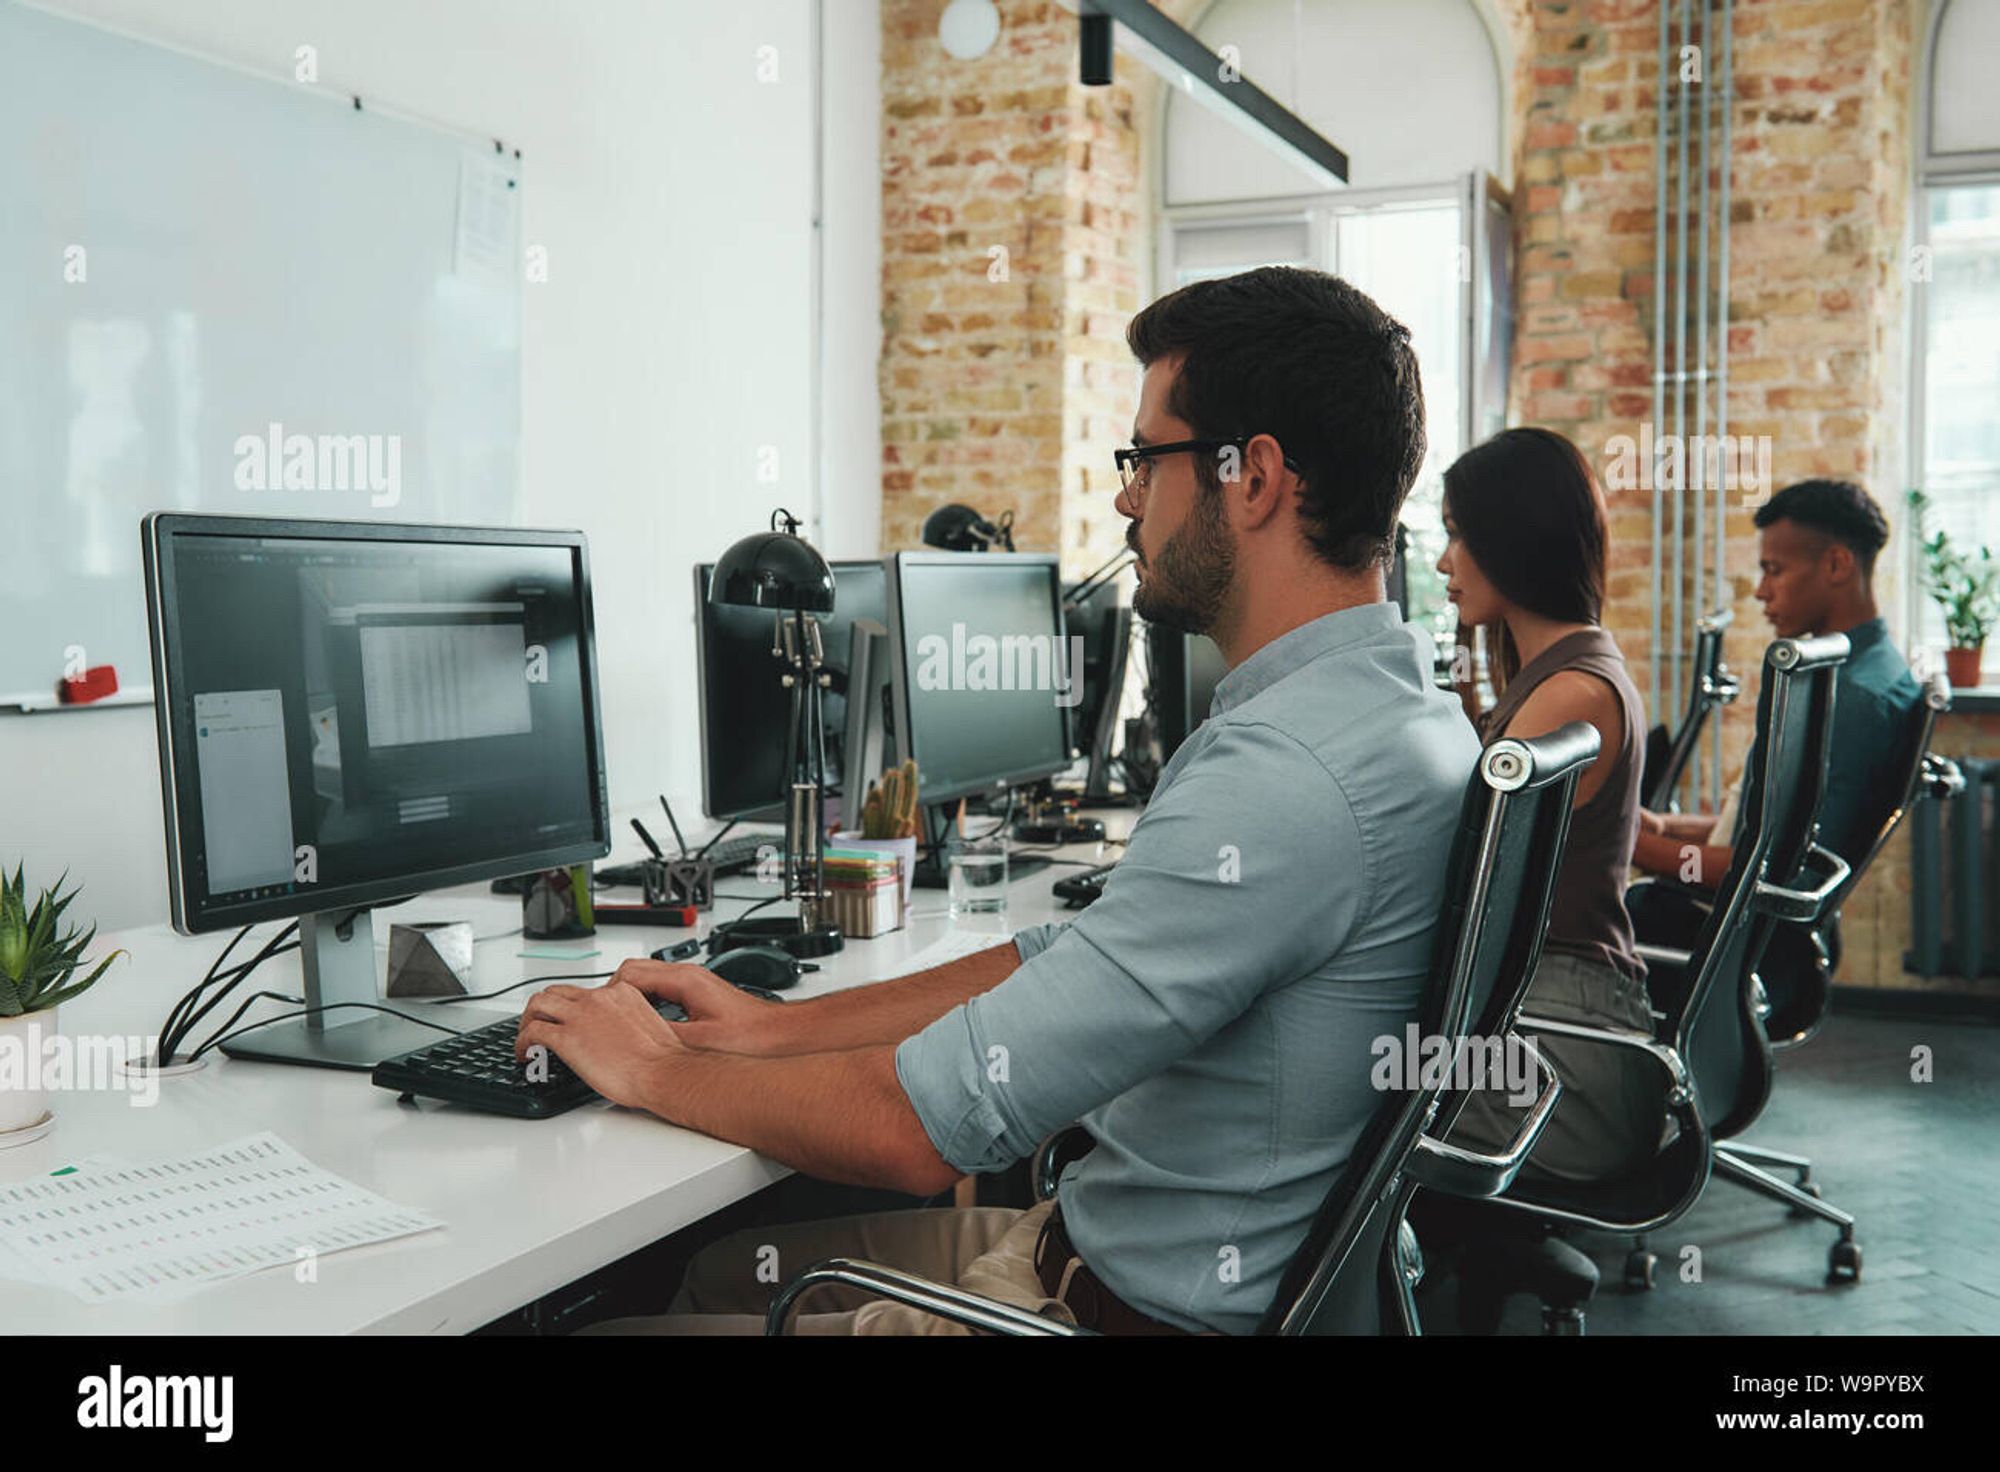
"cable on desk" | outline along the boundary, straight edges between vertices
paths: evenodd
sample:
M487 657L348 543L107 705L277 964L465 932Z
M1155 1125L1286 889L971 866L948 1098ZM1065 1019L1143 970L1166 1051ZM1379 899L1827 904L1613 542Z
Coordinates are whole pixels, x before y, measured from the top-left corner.
M494 991L478 994L464 994L439 998L437 1004L459 1003L486 1000L501 996L525 986L560 981L601 980L616 975L612 970L606 972L559 974L530 977Z
M376 1003L356 1002L334 1002L315 1007L304 1007L297 1011L259 1020L239 1028L212 1036L190 1055L188 1061L196 1061L208 1050L236 1036L278 1022L344 1008L360 1008L384 1013L456 1037L462 1031ZM251 1004L260 999L287 1001L300 1000L275 993L255 993L223 1026L228 1029Z
M297 943L285 944L298 930L295 921L288 924L265 942L255 955L226 971L221 970L222 964L253 927L245 925L212 964L202 980L176 1003L169 1013L160 1035L156 1066L164 1066L173 1060L175 1051L208 1012L263 962L278 954L299 948ZM197 1006L205 989L219 982L221 988L204 1004Z

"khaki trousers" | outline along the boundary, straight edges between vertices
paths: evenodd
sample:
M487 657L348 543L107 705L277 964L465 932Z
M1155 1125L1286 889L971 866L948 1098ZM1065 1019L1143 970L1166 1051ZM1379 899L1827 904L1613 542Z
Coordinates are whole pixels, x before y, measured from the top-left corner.
M806 1267L827 1258L844 1257L882 1264L1074 1323L1068 1308L1043 1294L1033 1263L1034 1248L1054 1203L1048 1201L1023 1212L1005 1208L945 1208L863 1214L806 1223L747 1229L718 1240L697 1254L667 1315L613 1320L580 1331L593 1334L763 1334L765 1310L781 1285ZM806 1295L792 1319L793 1332L803 1335L969 1335L971 1331L951 1321L841 1285L827 1285Z
M1548 1036L1537 1045L1565 1085L1554 1112L1521 1174L1523 1180L1595 1181L1634 1171L1654 1157L1662 1144L1666 1083L1661 1065L1638 1050L1597 1042ZM1609 965L1545 950L1527 992L1524 1013L1651 1037L1651 1023L1644 984L1625 977ZM1447 1138L1448 1142L1479 1150L1496 1151L1511 1141L1528 1109L1491 1090L1471 1094Z

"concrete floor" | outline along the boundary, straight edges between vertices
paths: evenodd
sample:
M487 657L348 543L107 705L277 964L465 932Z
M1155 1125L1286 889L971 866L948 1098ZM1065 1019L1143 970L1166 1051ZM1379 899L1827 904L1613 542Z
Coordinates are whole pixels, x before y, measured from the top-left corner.
M1693 1211L1648 1241L1660 1260L1656 1288L1633 1294L1619 1286L1629 1239L1593 1233L1571 1239L1599 1265L1602 1283L1586 1312L1591 1335L2000 1334L2000 1027L1836 1016L1810 1044L1779 1056L1773 1098L1744 1141L1809 1157L1825 1199L1854 1214L1864 1261L1859 1283L1827 1286L1827 1255L1838 1229L1715 1177ZM1419 1298L1427 1334L1455 1333L1455 1284L1441 1275ZM1501 1333L1540 1334L1539 1304L1520 1296L1508 1303ZM1934 1082L1912 1082L1912 1049L1930 1048ZM1686 1245L1700 1248L1701 1282L1683 1281L1679 1265Z

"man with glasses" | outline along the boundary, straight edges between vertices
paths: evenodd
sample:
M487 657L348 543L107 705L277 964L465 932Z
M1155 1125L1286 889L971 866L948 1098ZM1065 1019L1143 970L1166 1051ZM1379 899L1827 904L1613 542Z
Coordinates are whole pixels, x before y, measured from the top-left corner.
M1431 684L1431 643L1404 624L1383 589L1400 508L1425 453L1422 396L1408 332L1348 283L1319 272L1271 267L1182 288L1139 314L1127 338L1145 373L1132 447L1117 454L1142 616L1214 639L1229 665L1208 718L1169 762L1100 899L1076 919L913 977L771 1008L696 967L630 962L599 992L553 987L527 1008L521 1045L547 1044L606 1096L756 1150L824 1179L938 1195L966 1174L1004 1170L1054 1130L1080 1120L1096 1147L1064 1172L1056 1202L1032 1208L904 1211L738 1233L699 1254L668 1317L616 1325L635 1332L756 1332L776 1277L831 1255L867 1258L1116 1333L1246 1332L1259 1322L1314 1215L1384 1097L1370 1085L1376 1038L1399 1037L1417 1014L1448 849L1478 746L1455 701ZM856 1295L799 1316L800 1332L959 1332L920 1311ZM679 1000L691 1021L662 1023L647 998Z

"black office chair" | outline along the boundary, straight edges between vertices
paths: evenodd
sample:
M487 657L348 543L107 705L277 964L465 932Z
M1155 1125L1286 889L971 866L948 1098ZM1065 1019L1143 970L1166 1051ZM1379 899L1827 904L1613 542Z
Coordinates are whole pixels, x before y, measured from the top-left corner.
M1646 951L1649 965L1681 971L1651 1038L1522 1014L1515 1025L1524 1036L1560 1036L1637 1049L1659 1063L1665 1079L1663 1147L1648 1165L1621 1177L1580 1183L1520 1179L1491 1205L1557 1231L1580 1228L1635 1235L1623 1276L1628 1289L1652 1287L1658 1259L1646 1248L1646 1235L1678 1220L1699 1198L1712 1170L1723 1169L1712 1141L1747 1127L1769 1094L1770 1052L1757 1017L1757 963L1779 921L1814 921L1847 878L1847 864L1813 840L1831 728L1835 680L1849 650L1845 636L1775 641L1767 650L1757 715L1757 759L1744 796L1745 823L1732 860L1691 952ZM1502 1281L1463 1285L1480 1303L1496 1305L1513 1291L1539 1291L1541 1284ZM1848 1221L1833 1253L1835 1275L1858 1276L1861 1256ZM1818 881L1809 890L1776 884L1767 876L1806 872Z
M1928 751L1937 716L1951 705L1949 684L1941 674L1932 677L1911 716L1906 773L1887 811L1873 824L1874 840L1829 897L1817 921L1779 925L1759 967L1755 1006L1773 1054L1808 1042L1823 1024L1840 955L1838 921L1840 909L1920 793L1945 801L1963 792L1964 780L1955 763ZM1862 1256L1853 1239L1854 1217L1824 1201L1807 1157L1745 1143L1736 1137L1754 1122L1765 1100L1758 1098L1755 1109L1743 1110L1727 1130L1717 1130L1715 1169L1722 1178L1788 1205L1796 1216L1816 1216L1840 1228L1845 1248L1836 1243L1830 1281L1858 1280ZM1789 1185L1770 1174L1771 1170L1790 1170L1795 1178Z
M1674 794L1711 713L1734 702L1740 692L1740 683L1723 662L1723 636L1733 617L1733 611L1725 606L1697 621L1690 690L1679 728L1670 735L1662 722L1648 732L1641 787L1643 805L1654 811L1670 811Z
M1504 1024L1517 1009L1539 957L1579 773L1598 755L1599 737L1590 725L1574 722L1542 738L1498 741L1484 751L1467 792L1447 862L1445 899L1418 1020L1424 1035L1464 1040L1475 1018ZM1385 1097L1307 1231L1256 1331L1262 1335L1420 1333L1413 1297L1413 1239L1403 1223L1409 1200L1418 1185L1459 1196L1489 1196L1507 1188L1552 1113L1561 1087L1529 1045L1541 1090L1516 1139L1502 1153L1486 1155L1441 1143L1462 1102L1447 1080ZM766 1333L781 1335L803 1292L820 1284L840 1282L984 1331L1008 1335L1075 1335L1089 1331L962 1289L875 1264L835 1258L807 1268L784 1285L769 1307ZM1054 1194L1063 1170L1091 1146L1086 1133L1074 1125L1043 1143L1032 1174L1040 1194Z
M1809 1041L1824 1023L1841 954L1839 923L1842 909L1914 804L1921 796L1944 802L1962 794L1966 781L1954 762L1929 750L1937 719L1951 708L1951 687L1942 672L1932 674L1910 716L1900 751L1900 772L1874 813L1867 814L1859 831L1873 836L1851 863L1850 877L1832 898L1822 919L1812 926L1782 926L1775 936L1760 971L1768 1006L1764 1025L1773 1050L1783 1052Z

